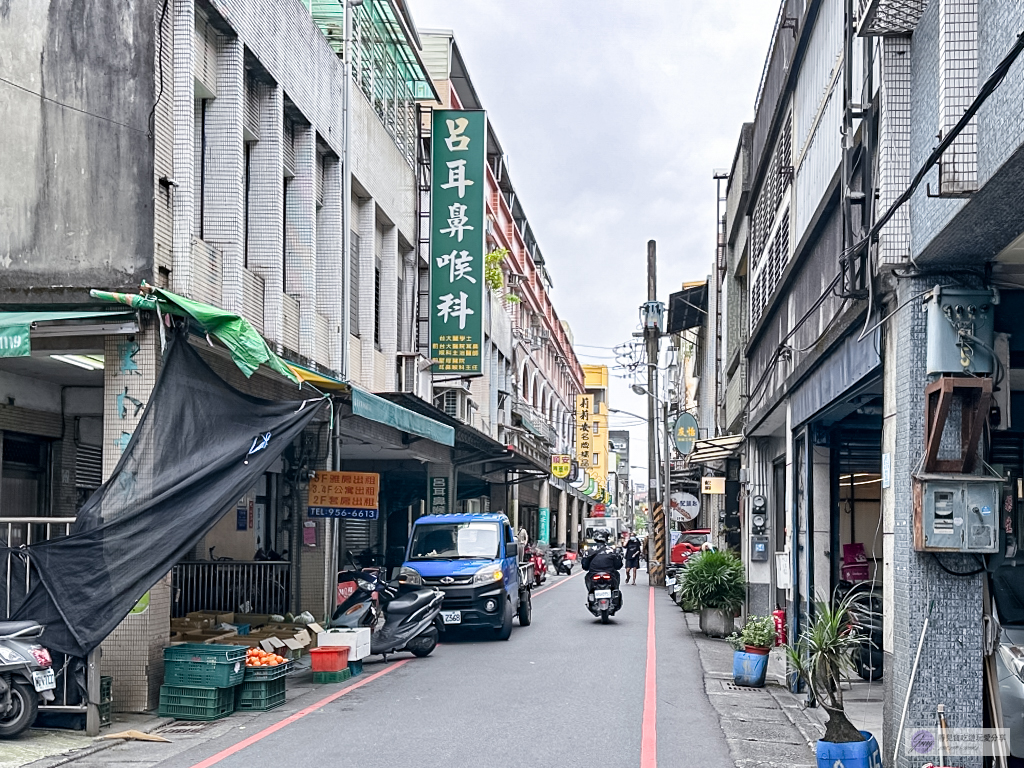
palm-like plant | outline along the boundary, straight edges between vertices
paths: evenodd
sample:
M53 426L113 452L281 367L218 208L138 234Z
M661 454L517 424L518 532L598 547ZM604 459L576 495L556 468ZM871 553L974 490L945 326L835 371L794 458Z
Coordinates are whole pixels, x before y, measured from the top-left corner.
M699 608L721 609L733 613L739 610L745 600L745 578L742 562L731 552L710 550L695 554L689 558L682 573L681 589L683 599L694 604Z
M826 601L816 601L814 618L795 644L786 646L787 657L792 668L807 685L828 715L823 741L836 743L864 742L864 737L846 716L843 701L842 683L849 680L849 673L853 671L851 653L861 642L850 625L849 610L849 599L844 599L833 606Z

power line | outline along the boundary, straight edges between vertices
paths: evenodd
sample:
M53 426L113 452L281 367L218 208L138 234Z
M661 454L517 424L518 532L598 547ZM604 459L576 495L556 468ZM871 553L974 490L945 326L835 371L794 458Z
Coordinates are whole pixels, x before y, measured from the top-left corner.
M96 114L44 95L25 86L21 85L3 77L0 77L0 81L14 88L34 96L42 100L83 115L91 117L108 122L141 134L149 136L147 132L128 124L103 115Z

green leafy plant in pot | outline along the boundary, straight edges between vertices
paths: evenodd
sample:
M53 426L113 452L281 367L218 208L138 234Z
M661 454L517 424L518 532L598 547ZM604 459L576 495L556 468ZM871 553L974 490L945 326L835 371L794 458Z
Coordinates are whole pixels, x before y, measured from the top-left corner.
M727 638L734 650L763 655L768 654L775 643L776 633L773 619L769 616L762 617L750 615L747 619L739 633L734 633Z
M833 765L831 761L839 757L852 758L854 752L869 754L877 750L877 742L869 733L859 731L849 720L844 709L842 684L849 680L853 669L851 653L860 643L850 624L848 599L834 604L816 600L814 616L795 644L786 646L787 658L792 669L805 683L828 715L824 736L817 744L818 765ZM850 745L841 748L835 745Z
M681 595L683 600L693 604L700 612L700 629L708 636L725 637L734 632L734 617L742 605L745 597L746 584L742 562L731 552L710 550L691 555L682 573Z

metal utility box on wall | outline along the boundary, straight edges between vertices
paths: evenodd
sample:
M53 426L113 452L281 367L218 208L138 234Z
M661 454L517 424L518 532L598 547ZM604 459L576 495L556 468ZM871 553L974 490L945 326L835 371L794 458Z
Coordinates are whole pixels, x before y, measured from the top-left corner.
M959 373L982 374L991 373L994 367L992 351L994 342L994 305L998 303L998 291L936 286L925 300L927 308L927 354L926 361L928 374Z
M768 561L769 557L769 536L755 535L751 537L751 546L750 561Z
M999 502L1002 477L947 474L921 474L913 477L914 493L914 546L917 551L932 552L995 553L998 549Z

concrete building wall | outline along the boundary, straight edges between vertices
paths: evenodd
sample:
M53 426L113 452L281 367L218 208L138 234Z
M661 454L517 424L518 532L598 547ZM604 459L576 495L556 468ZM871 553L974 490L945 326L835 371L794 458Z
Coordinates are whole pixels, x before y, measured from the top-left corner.
M83 286L103 286L113 290L135 288L142 279L153 280L153 144L149 114L153 105L156 34L151 3L96 0L72 14L64 1L43 1L10 5L0 17L0 76L9 81L0 100L0 122L5 126L0 165L0 222L0 283L10 301L84 300Z

